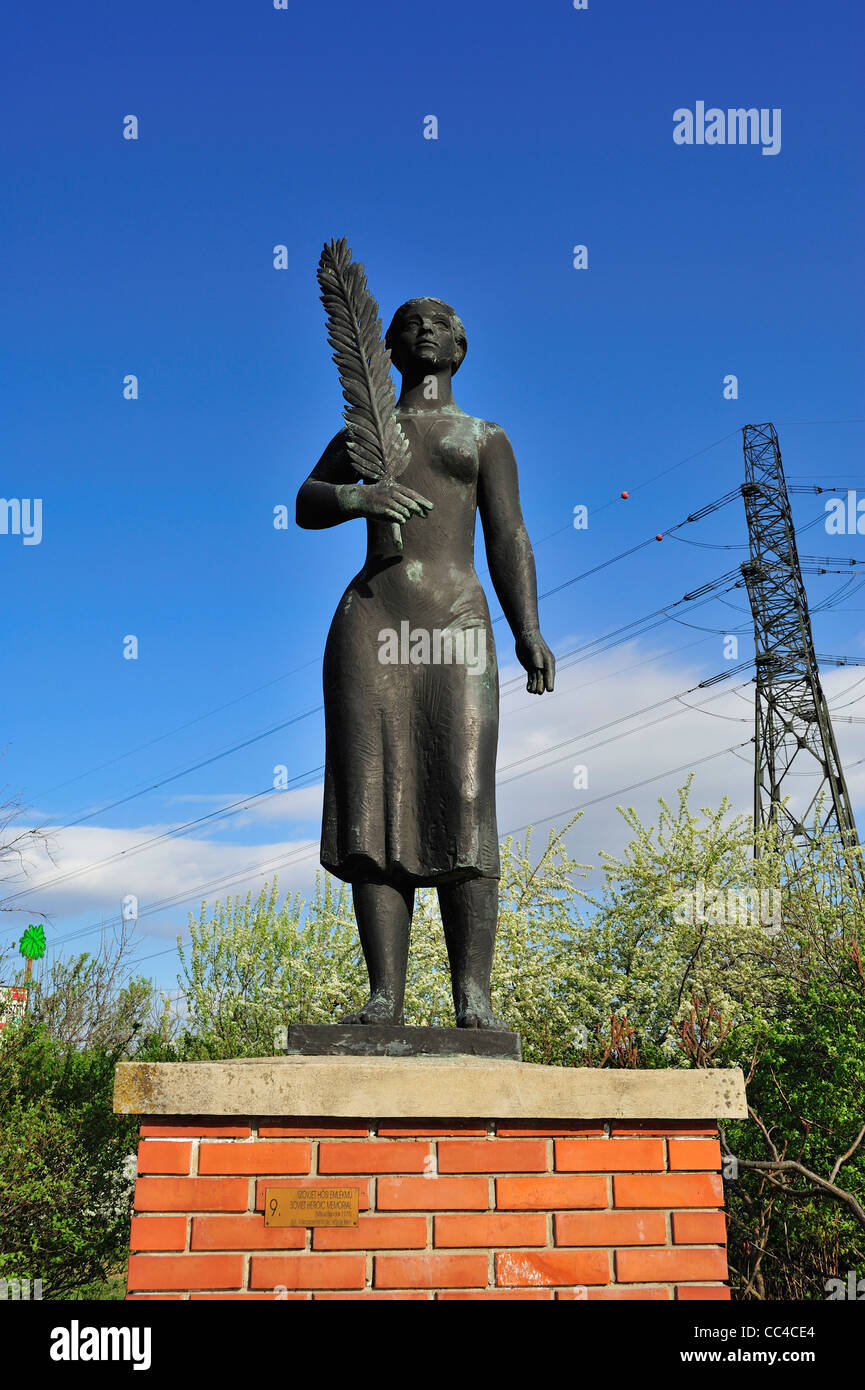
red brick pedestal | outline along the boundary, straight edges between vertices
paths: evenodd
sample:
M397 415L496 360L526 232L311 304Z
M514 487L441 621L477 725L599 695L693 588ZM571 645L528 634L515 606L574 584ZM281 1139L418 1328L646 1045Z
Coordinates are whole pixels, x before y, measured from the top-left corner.
M634 1119L459 1116L455 1119L391 1114L386 1117L265 1114L192 1116L157 1112L181 1093L166 1073L167 1094L151 1095L151 1112L141 1125L128 1283L130 1298L315 1300L326 1299L511 1299L652 1300L729 1298L719 1143L715 1118ZM267 1188L311 1184L358 1188L360 1213L357 1227L265 1227L264 1207ZM448 1066L471 1084L426 1092L426 1101L465 1100L467 1091L490 1103L489 1078L504 1110L521 1108L530 1096L506 1103L515 1068L535 1080L555 1071L556 1096L537 1096L545 1104L561 1098L560 1083L596 1090L605 1084L621 1109L615 1083L597 1080L621 1075L496 1063L480 1068L451 1059ZM728 1084L723 1113L736 1116L745 1105L740 1073L714 1073ZM659 1074L704 1109L707 1096L694 1093L693 1072ZM204 1066L276 1068L278 1094L291 1079L291 1060ZM118 1110L130 1104L131 1072L118 1077ZM345 1067L345 1094L329 1098L339 1109L358 1091ZM422 1066L407 1059L379 1059L383 1069ZM321 1069L352 1060L314 1059Z

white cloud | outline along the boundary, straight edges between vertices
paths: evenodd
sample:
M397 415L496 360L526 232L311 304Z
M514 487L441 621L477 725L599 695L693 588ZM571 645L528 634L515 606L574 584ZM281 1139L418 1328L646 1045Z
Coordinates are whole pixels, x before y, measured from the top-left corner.
M524 689L503 698L499 756L498 812L500 833L567 808L586 805L586 813L568 837L568 848L579 859L593 863L600 848L619 853L628 838L616 804L634 806L645 822L656 820L658 796L671 800L688 771L657 777L668 769L694 766L691 807L716 806L727 795L734 813L752 811L754 708L754 686L743 673L718 686L688 694L641 716L592 735L590 731L691 688L724 667L720 661L707 672L705 664L657 663L646 650L643 663L621 675L614 674L640 655L636 645L560 673L553 696L529 696ZM854 804L865 802L865 766L851 767L865 755L865 726L838 721L836 735ZM829 704L844 704L843 693L851 684L850 672L830 670L822 678ZM589 784L583 791L573 788L575 768L579 763L585 767ZM795 805L811 779L787 783L786 792L796 789ZM528 753L537 754L536 763L502 770ZM574 741L543 756L542 749L569 739ZM546 838L546 826L538 826L535 843ZM523 776L514 775L539 764L550 764ZM515 667L502 672L502 684L515 674ZM684 704L705 706L705 712L688 711ZM721 751L744 742L736 754Z
M674 700L649 713L594 734L589 732L698 684L707 674L706 664L656 658L651 650L634 645L561 671L554 695L528 696L521 671L513 665L501 671L502 684L521 676L519 689L503 693L500 731L498 813L500 834L535 822L535 849L545 844L551 814L586 805L586 812L568 837L568 848L578 860L596 864L599 849L619 854L629 838L616 803L634 806L645 821L655 821L659 794L671 800L688 773L667 770L695 766L692 807L715 806L727 795L734 811L751 812L753 771L753 684L735 693L744 676L732 676L728 684L684 696L689 705L705 705L705 712L688 710ZM165 941L184 929L187 914L205 895L209 901L257 887L278 872L281 890L310 894L317 869L322 790L321 782L261 798L239 814L196 831L196 838L160 839L136 853L134 847L172 827L161 823L121 829L84 825L55 831L54 866L42 855L29 879L9 887L26 890L25 906L49 914L61 936L71 920L75 926L117 916L123 896L135 893L142 912L152 903L191 893L190 901L162 909L141 920L141 930ZM835 729L855 806L865 805L865 765L851 766L865 755L865 726L839 722ZM823 680L830 704L846 705L844 692L854 684L849 671L829 670ZM290 838L275 835L255 844L231 841L236 830L285 826ZM237 793L201 795L204 805L223 805L243 797ZM573 784L575 765L585 765L589 786L576 791ZM237 875L239 883L205 889L196 886ZM730 753L702 763L707 756L743 742L737 757ZM14 930L18 917L4 915L2 925ZM534 763L508 766L532 754ZM272 862L291 856L291 862L276 868ZM54 880L68 873L77 875L52 885Z
M14 885L13 892L21 894L22 920L32 909L44 913L61 936L72 918L77 929L86 918L98 925L101 916L108 920L118 917L122 898L131 893L138 899L140 915L151 905L179 896L185 900L141 918L141 928L150 935L174 937L185 926L187 910L196 911L201 898L214 899L260 887L266 876L279 875L286 888L308 888L313 884L318 857L318 841L302 838L254 844L236 844L189 838L161 840L134 854L135 847L169 827L149 826L119 829L81 825L55 833L52 865L46 854L32 856L33 870L28 879ZM236 877L239 882L204 889L201 885ZM278 867L273 862L291 857L292 867ZM10 931L16 919L9 917Z

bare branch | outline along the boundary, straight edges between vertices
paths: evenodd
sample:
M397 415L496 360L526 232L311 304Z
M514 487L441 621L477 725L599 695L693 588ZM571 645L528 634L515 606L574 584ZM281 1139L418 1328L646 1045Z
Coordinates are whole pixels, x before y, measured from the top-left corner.
M815 1185L815 1188L825 1192L835 1199L849 1206L860 1223L865 1227L865 1210L852 1194L845 1191L833 1183L822 1178L796 1160L749 1160L737 1158L739 1166L765 1172L767 1176L774 1186L779 1187L790 1197L804 1197L815 1193L798 1190L777 1182L771 1177L774 1172L792 1171L802 1175Z
M833 1183L841 1167L855 1152L865 1135L865 1125L863 1125L857 1137L851 1146L836 1162L830 1175L829 1181Z

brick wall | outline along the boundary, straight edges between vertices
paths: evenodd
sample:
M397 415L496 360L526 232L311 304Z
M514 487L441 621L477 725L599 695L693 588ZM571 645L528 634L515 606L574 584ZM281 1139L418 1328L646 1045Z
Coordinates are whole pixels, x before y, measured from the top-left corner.
M555 1122L539 1126L510 1121L318 1122L295 1118L215 1122L211 1119L158 1117L141 1124L127 1297L197 1299L618 1299L729 1299L719 1144L715 1122ZM359 1225L355 1228L264 1227L265 1189L312 1182L359 1186Z

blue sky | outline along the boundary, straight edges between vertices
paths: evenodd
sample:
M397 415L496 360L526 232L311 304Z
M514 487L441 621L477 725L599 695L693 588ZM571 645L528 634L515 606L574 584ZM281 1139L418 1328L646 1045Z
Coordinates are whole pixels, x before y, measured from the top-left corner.
M142 914L142 959L168 947L210 882L234 877L231 892L263 880L243 871L296 855L279 873L282 888L310 888L320 814L320 659L332 610L364 553L361 525L320 533L273 529L273 507L287 505L340 422L341 400L314 276L322 241L347 234L387 318L410 295L436 294L457 306L470 343L454 394L465 410L503 424L515 448L542 593L667 527L742 481L741 425L773 419L789 476L864 489L861 9L851 3L734 3L712 7L591 0L584 12L567 3L327 6L203 3L71 7L50 2L7 19L1 129L3 183L2 496L43 499L42 542L0 534L0 573L5 593L0 780L54 830L54 865L39 859L12 904L47 912L49 942L116 915L123 894L172 905ZM675 705L677 716L585 754L563 757L500 789L500 830L592 801L568 843L582 860L621 846L616 799L646 813L683 778L672 774L617 799L616 791L717 752L696 774L701 799L750 806L750 751L721 752L751 735L748 686L696 716ZM741 626L742 659L752 651L743 591L685 617L709 631L673 623L564 672L552 701L508 693L502 703L502 766L691 687L724 667L723 634ZM746 553L665 540L541 602L543 633L560 654L614 630L738 564ZM673 111L695 105L781 109L782 147L674 145ZM865 592L814 618L817 651L863 656ZM301 785L173 839L165 831L269 788L278 763ZM747 537L740 502L686 532L707 545L742 545ZM829 537L818 523L804 550L863 558L859 537ZM844 758L865 756L856 724L837 726ZM827 672L829 697L839 707L856 674ZM512 641L496 627L504 681L514 674ZM814 605L842 584L830 576L807 581ZM176 970L169 953L146 967L169 986ZM30 917L4 913L0 938L12 939ZM216 755L300 714L307 716L228 755ZM818 516L823 501L797 497L797 521ZM865 775L853 768L850 787L865 815ZM588 766L589 790L573 790L574 762ZM586 532L569 524L578 503L591 508ZM123 400L126 374L138 375L139 399ZM122 138L126 115L139 117L139 139ZM723 399L723 378L738 376L738 400ZM138 660L123 659L125 635L138 636ZM588 269L573 268L574 245L588 246ZM422 138L428 114L438 117L438 140ZM277 244L288 247L288 269L272 266Z

